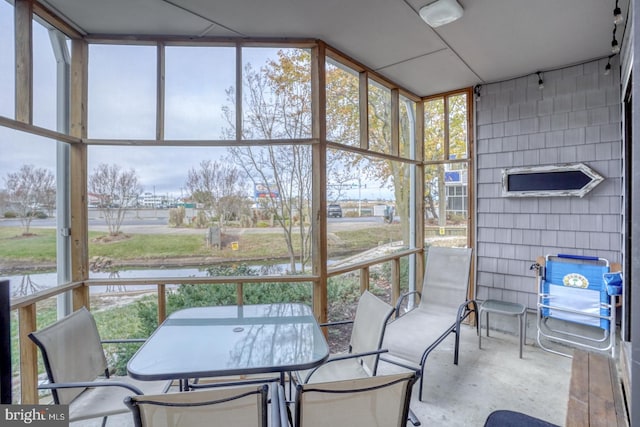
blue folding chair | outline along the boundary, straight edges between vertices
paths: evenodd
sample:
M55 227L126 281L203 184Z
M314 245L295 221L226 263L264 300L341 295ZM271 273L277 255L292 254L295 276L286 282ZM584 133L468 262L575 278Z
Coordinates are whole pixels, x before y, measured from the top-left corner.
M549 341L557 342L592 350L615 353L615 332L616 324L615 295L621 292L621 283L616 277L622 277L617 273L611 273L609 261L603 258L562 254L545 256L545 266L539 266L538 316L537 325L537 341L540 347L547 351L566 356L570 355L548 347ZM583 326L575 327L570 324L578 324Z

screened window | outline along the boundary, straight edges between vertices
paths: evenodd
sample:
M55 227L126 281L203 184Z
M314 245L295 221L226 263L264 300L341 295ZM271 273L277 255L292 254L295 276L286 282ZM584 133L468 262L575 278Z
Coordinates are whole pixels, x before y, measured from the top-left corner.
M404 158L415 158L415 136L416 114L416 103L405 97L400 96L399 110L399 155Z
M114 138L133 139L156 139L156 92L156 73L157 63L155 46L111 45L91 44L89 48L88 109L88 134L90 138L110 139Z
M4 218L0 225L0 263L4 267L0 271L0 279L10 279L12 297L25 296L58 284L56 266L56 141L22 132L0 127L0 150L3 154L0 158L0 215Z
M243 74L242 102L243 120L242 139L294 139L311 137L311 56L309 50L289 48L242 48Z
M328 59L326 65L326 79L327 85L326 89L327 107L327 139L331 141L358 147L360 146L360 121L359 98L359 74L354 70L336 61Z
M368 98L369 104L368 108L369 122L369 150L388 154L392 152L391 125L391 91L385 87L373 80L369 78L368 91Z
M165 52L165 139L235 139L235 132L230 131L235 125L235 47L209 47L167 46Z
M0 56L0 93L6 94L0 98L0 115L10 118L14 118L15 114L15 103L13 94L15 93L15 46L14 23L14 9L12 5L5 1L0 1L0 50L2 53Z
M424 201L425 217L425 235L438 235L467 236L470 216L469 185L469 135L468 131L469 115L469 93L465 91L430 98L424 102L425 126L424 142L425 172L425 197Z

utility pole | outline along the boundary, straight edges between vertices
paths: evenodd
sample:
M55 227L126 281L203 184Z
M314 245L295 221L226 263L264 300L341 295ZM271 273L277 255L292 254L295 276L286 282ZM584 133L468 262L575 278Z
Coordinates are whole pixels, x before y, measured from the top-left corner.
M361 217L361 203L362 205L361 190L362 186L361 185L361 179L359 176L358 181L358 217Z

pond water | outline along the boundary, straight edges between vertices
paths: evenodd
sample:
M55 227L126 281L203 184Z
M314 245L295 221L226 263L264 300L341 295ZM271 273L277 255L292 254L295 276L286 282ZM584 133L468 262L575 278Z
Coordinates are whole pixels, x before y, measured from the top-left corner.
M93 279L130 279L160 277L164 278L207 277L207 269L191 268L164 268L160 269L137 269L97 272L92 272L89 276ZM45 273L24 274L4 276L0 277L0 281L9 280L11 289L11 297L16 298L32 294L58 285L57 272L43 272ZM155 290L152 286L147 285L119 284L110 286L90 286L90 293L94 294L135 291L140 290ZM253 265L248 267L261 275L277 276L286 274L289 264L280 264L278 265Z

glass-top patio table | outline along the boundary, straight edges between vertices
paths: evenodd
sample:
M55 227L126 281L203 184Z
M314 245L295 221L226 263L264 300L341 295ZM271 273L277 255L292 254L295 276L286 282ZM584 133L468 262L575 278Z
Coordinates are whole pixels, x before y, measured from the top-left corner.
M128 362L127 369L130 376L140 380L185 380L193 378L263 373L281 373L312 368L321 364L328 358L329 350L326 340L310 308L303 304L284 303L278 304L202 307L185 309L172 313L156 330Z

